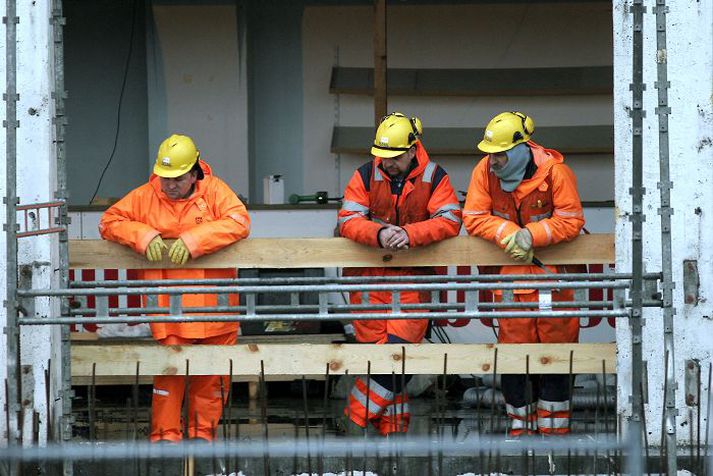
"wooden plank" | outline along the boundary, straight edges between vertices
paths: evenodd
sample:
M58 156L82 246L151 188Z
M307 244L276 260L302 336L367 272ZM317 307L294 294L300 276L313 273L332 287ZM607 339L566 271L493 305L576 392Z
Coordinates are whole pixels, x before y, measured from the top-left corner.
M211 255L188 261L185 268L268 268L359 267L380 266L390 267L409 266L488 265L516 264L494 244L478 238L460 236L428 246L399 251L393 251L365 246L344 238L261 239L249 239L239 242ZM174 268L166 256L162 262L150 263L146 258L119 244L101 240L70 240L70 269L111 269L116 268L129 269ZM580 235L576 240L537 250L537 256L546 264L607 264L615 262L614 247L614 236L610 234Z
M409 374L439 374L443 372L444 357L447 353L448 374L487 374L493 372L495 351L497 347L497 369L499 373L525 373L526 357L529 357L529 372L533 374L565 374L569 372L571 350L573 373L602 373L602 360L608 373L615 373L616 355L616 344L416 344L394 345L345 344L313 345L252 344L231 346L133 346L91 345L74 347L72 353L72 377L90 377L95 363L97 376L134 376L138 361L140 375L181 375L189 360L191 375L209 375L227 373L232 358L234 376L258 376L263 361L266 376L300 376L306 374L321 375L329 363L330 374L365 374L370 361L372 374L400 373L402 366L402 349L406 350L405 371Z
M470 97L489 96L596 95L613 94L613 66L586 66L581 67L494 69L412 69L392 68L388 69L388 95L425 96L465 96ZM330 93L343 94L374 95L374 68L362 68L333 67L330 84Z
M571 154L613 154L614 140L614 133L613 126L607 125L595 125L591 126L573 126L537 127L533 137L536 142L546 147L555 149L566 155ZM476 127L462 128L455 127L451 128L433 127L424 127L423 143L431 156L457 156L461 155L473 157L474 163L482 157L482 153L476 149L477 142L482 138L483 128ZM371 144L373 139L374 129L370 127L335 126L333 130L331 148L331 153L369 154Z

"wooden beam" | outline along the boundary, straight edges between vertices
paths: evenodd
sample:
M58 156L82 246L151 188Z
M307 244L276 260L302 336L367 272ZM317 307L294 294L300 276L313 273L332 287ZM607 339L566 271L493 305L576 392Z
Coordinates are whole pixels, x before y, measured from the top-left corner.
M472 97L493 96L593 95L613 95L613 66L579 66L573 67L518 68L434 69L389 68L387 72L388 80L387 95L392 96L462 96ZM374 72L373 68L333 66L330 82L330 94L342 94L372 95L374 91Z
M610 125L589 125L587 126L552 126L538 127L532 138L537 142L549 148L555 149L566 156L574 154L613 154L614 146L614 128ZM431 157L446 156L461 156L473 161L474 166L483 155L475 146L483 134L483 127L427 127L424 132L423 142ZM335 126L333 130L330 151L334 153L369 154L373 131L372 127L346 126Z
M364 246L344 238L323 238L279 239L264 238L244 240L213 254L189 261L184 267L191 268L275 268L360 267L379 266L388 267L411 266L488 265L516 264L495 245L479 238L460 236L425 247L419 247L401 251L392 251ZM165 256L163 262L151 263L127 247L111 242L99 240L70 240L70 269L142 269L175 267ZM581 235L573 241L537 250L537 256L546 264L607 264L615 262L614 247L614 236L610 234Z
M387 11L386 0L374 0L374 80L373 84L374 98L374 107L375 127L378 127L381 120L387 113L387 49L386 45L387 37L387 28L386 19Z
M402 368L402 348L405 353L405 371L409 374L442 374L447 355L447 374L488 374L493 372L495 352L497 348L497 373L520 374L525 373L527 356L530 374L569 374L571 350L573 373L602 373L602 362L607 373L615 373L616 353L615 344L407 344L403 345L337 344L322 345L302 344L283 345L277 344L222 346L199 345L195 346L141 346L104 344L76 346L72 350L72 377L91 377L95 363L96 376L135 376L138 361L140 375L183 375L188 361L191 375L227 374L232 359L234 376L258 376L263 361L266 376L295 376L324 374L328 363L331 375L344 374L365 374L370 361L372 374L400 373Z

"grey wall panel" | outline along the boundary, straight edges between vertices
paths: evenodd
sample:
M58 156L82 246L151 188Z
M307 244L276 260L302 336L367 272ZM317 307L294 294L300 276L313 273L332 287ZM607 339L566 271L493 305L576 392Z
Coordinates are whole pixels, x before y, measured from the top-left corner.
M203 159L211 165L215 174L223 179L236 191L246 195L249 180L247 142L247 82L241 56L242 41L238 25L238 9L234 2L213 2L206 4L190 4L160 1L154 3L149 13L148 32L149 148L147 166L153 162L158 145L164 138L173 133L181 133L191 136L200 150Z
M251 125L250 144L251 173L250 192L251 201L262 202L262 182L264 175L279 174L285 176L285 195L303 192L303 121L302 23L303 3L280 0L259 1L247 4L248 55L250 90L249 116Z
M87 204L99 180L100 175L111 154L116 134L120 98L133 21L135 27L121 109L120 126L115 154L107 170L97 195L103 197L120 197L147 179L146 151L147 147L147 105L144 8L144 0L98 0L92 1L64 0L64 7L67 23L65 29L65 55L66 85L69 95L66 105L69 124L67 130L67 165L70 204Z

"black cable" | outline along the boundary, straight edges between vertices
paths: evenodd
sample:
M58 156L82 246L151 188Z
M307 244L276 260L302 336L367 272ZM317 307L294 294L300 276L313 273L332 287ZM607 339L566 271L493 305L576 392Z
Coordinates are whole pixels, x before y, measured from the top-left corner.
M114 157L117 148L121 121L121 112L124 94L125 92L131 56L132 55L135 31L137 4L138 0L134 0L132 5L131 20L131 26L128 49L125 63L124 72L118 103L117 112L117 120L115 136L112 150L108 160L104 167L94 192L89 202L90 206L97 194L105 174L109 167Z

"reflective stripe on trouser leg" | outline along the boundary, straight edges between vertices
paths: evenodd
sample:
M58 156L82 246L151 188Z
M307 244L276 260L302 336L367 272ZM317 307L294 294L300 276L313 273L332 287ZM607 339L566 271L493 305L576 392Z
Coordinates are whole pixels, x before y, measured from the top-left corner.
M506 410L511 422L511 427L510 434L513 436L518 436L526 433L531 434L537 432L538 427L536 405L533 403L520 407L516 407L510 404L506 404Z
M538 402L537 413L539 429L542 434L564 434L569 433L570 411L570 404L569 400L561 401L557 402L544 400L540 399Z
M373 380L370 380L368 391L366 381L359 377L357 377L348 398L348 407L344 409L344 414L350 418L353 422L362 427L366 427L368 420L372 420L380 417L385 408L393 399L393 392L392 392Z
M386 406L379 421L378 427L379 433L385 436L392 433L406 433L408 429L410 421L410 409L407 395L399 394L394 397L393 402Z
M181 376L156 376L154 379L152 401L152 409L150 441L166 440L175 442L179 441L183 438L181 424L181 413L184 394L185 377Z

